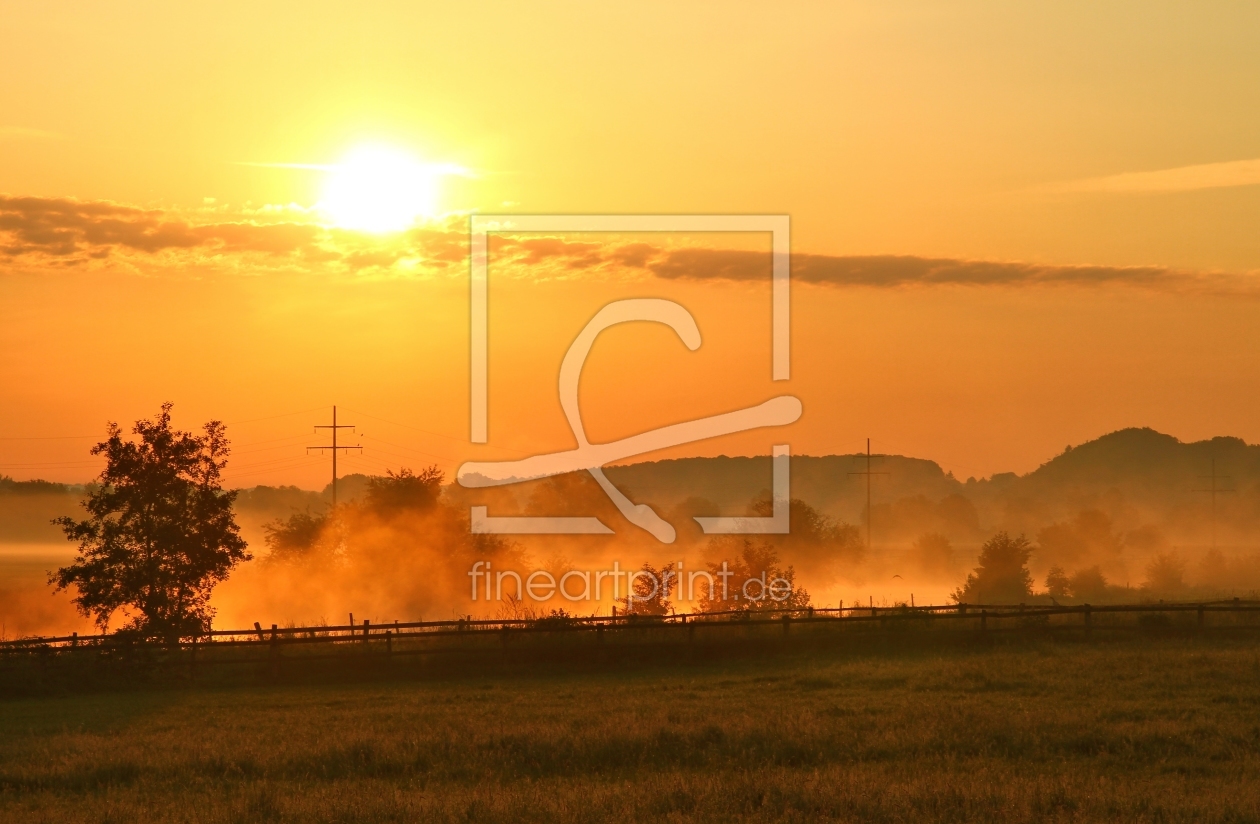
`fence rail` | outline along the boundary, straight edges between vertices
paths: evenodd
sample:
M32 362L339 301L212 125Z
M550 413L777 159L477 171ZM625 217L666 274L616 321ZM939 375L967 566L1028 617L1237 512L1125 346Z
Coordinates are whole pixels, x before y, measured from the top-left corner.
M1196 612L1198 626L1203 627L1206 614L1260 612L1260 601L1235 599L1217 601L1090 605L960 604L937 606L854 607L688 613L653 616L629 614L609 616L555 616L532 619L466 619L372 624L369 619L360 624L279 627L275 623L265 629L259 622L246 629L211 630L195 638L182 639L179 644L127 640L116 634L36 636L0 642L0 654L27 651L52 651L85 647L108 647L125 643L177 648L297 645L398 640L448 636L532 633L582 632L629 631L678 626L712 628L781 625L820 623L860 624L918 619L972 622L981 630L1010 619L1081 615L1083 627L1091 628L1093 616L1109 614L1158 614Z

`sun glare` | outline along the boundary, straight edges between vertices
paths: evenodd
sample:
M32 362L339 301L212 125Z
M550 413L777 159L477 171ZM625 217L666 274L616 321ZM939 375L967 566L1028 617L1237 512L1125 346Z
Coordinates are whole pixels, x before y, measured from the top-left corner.
M377 233L401 231L413 225L417 219L434 216L437 212L438 169L424 164L405 153L388 147L366 146L354 150L331 169L317 208L339 227Z

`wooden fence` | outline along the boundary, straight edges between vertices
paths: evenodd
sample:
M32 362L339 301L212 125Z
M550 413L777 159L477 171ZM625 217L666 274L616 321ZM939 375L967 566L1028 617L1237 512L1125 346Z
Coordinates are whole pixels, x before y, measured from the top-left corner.
M1065 628L1075 625L1088 632L1101 624L1110 627L1172 624L1171 616L1181 615L1180 624L1197 628L1225 626L1260 628L1260 601L1233 599L1219 602L1091 605L973 605L819 608L734 612L674 614L658 617L634 615L594 616L560 616L515 620L461 620L350 624L334 626L266 627L256 622L251 629L212 630L203 635L174 644L130 641L114 634L31 637L0 642L0 655L19 653L53 653L78 649L102 649L143 646L170 651L222 649L237 647L267 647L276 655L282 647L329 644L364 644L393 654L396 643L442 638L505 638L537 633L588 633L602 641L606 633L630 633L647 630L673 630L693 641L699 629L705 634L742 627L779 626L786 635L794 625L847 627L900 628L918 625L939 625L983 632L1034 625L1052 625ZM1128 624L1114 619L1136 614L1138 621ZM1144 620L1142 616L1166 616L1156 621ZM1221 615L1235 616L1229 622L1221 622ZM412 652L426 651L409 642Z

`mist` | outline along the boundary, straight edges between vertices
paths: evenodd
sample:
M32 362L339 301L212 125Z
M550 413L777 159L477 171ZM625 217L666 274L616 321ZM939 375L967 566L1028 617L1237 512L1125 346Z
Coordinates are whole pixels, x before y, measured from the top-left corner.
M695 516L769 514L770 458L684 459L608 467L607 476L637 503L646 503L677 529L676 542L666 545L627 522L590 476L582 472L506 487L468 490L447 482L437 468L339 479L340 506L332 508L329 488L317 493L294 487L254 487L238 492L236 517L254 555L214 591L215 627L303 624L398 621L545 616L553 611L589 616L627 608L625 583L606 578L596 594L580 573L672 569L675 585L667 600L678 613L701 609L707 575L725 562L733 568L748 552L791 580L793 597L818 607L946 604L962 596L985 543L999 533L1028 539L1029 602L1100 603L1161 599L1192 600L1246 595L1260 589L1260 448L1229 437L1188 444L1150 430L1124 430L1067 450L1026 475L959 480L929 460L874 455L868 510L864 455L792 458L791 534L755 536L705 536ZM93 631L65 593L52 593L46 575L75 554L49 519L78 512L85 486L6 481L0 484L0 627L6 636ZM484 505L492 515L596 516L615 532L611 535L473 535L469 527L469 508ZM515 584L541 569L558 581L572 571L566 592L533 599ZM479 561L491 578L479 578L476 600L470 573Z

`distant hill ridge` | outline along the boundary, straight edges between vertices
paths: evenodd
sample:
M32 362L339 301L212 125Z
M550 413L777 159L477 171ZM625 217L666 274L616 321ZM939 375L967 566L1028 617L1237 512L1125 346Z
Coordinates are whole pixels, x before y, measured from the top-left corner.
M1224 517L1260 522L1260 447L1231 436L1187 443L1149 428L1126 428L1066 450L1025 475L999 473L985 479L960 481L931 460L894 455L873 456L872 469L883 474L873 477L872 496L877 507L918 497L934 503L950 496L963 496L975 507L985 528L1033 529L1036 524L1067 517L1082 508L1099 507L1117 511L1127 507L1162 513L1168 517L1203 517L1213 461L1220 488L1231 490L1218 496ZM768 493L772 481L770 457L720 457L652 461L606 468L608 477L637 501L668 509L690 499L701 498L727 513L742 514L750 501ZM791 493L832 517L856 524L865 520L866 499L866 456L862 454L791 457ZM46 523L51 516L73 513L84 487L36 481L19 482L0 475L0 540L60 539L57 530ZM243 518L254 522L284 516L296 510L322 508L329 494L290 487L257 486L241 490L238 502ZM355 474L339 480L339 498L350 501L363 493L367 477Z

